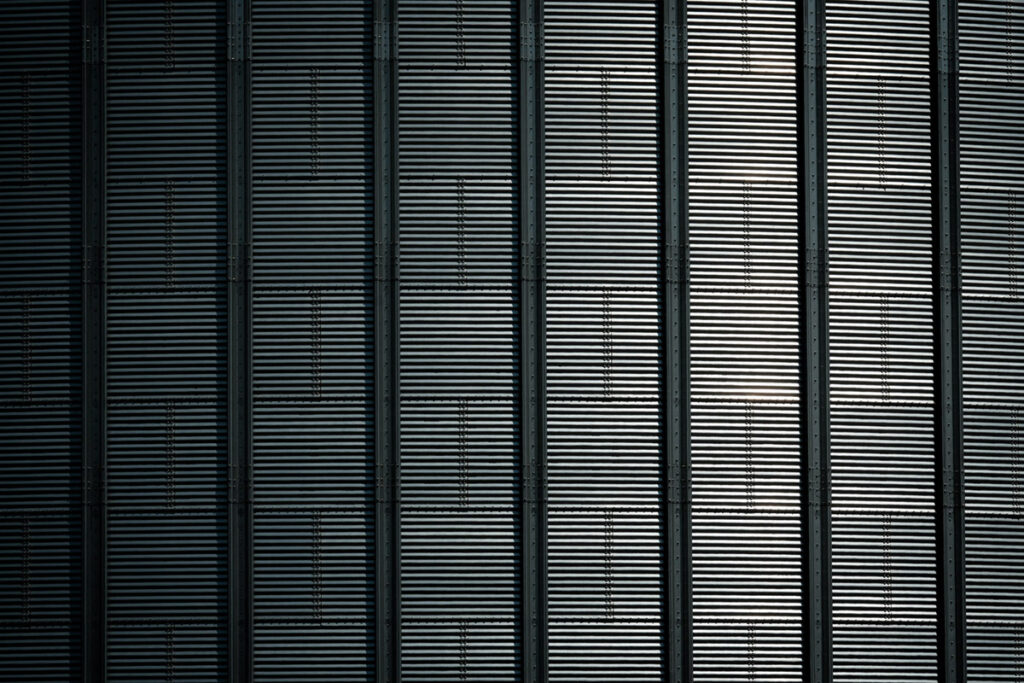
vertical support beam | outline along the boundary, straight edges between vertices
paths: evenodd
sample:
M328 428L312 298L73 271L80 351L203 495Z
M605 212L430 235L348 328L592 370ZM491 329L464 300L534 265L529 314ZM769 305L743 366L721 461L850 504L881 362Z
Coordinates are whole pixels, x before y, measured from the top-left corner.
M939 368L936 402L939 441L937 495L939 562L938 578L940 679L943 683L960 683L966 680L965 647L964 525L961 375L961 290L959 185L957 0L935 0L932 11L933 211L936 223L935 288L937 324L936 357Z
M250 80L251 65L249 0L229 0L227 34L227 127L228 355L228 553L229 679L231 683L250 683L252 679L252 557L251 332L251 267Z
M547 680L547 603L546 468L545 321L546 313L544 212L543 31L543 0L523 0L519 5L520 69L519 76L520 337L521 373L520 409L522 460L521 464L522 624L523 678L525 683L542 683Z
M374 197L375 283L374 302L375 386L375 503L376 683L401 681L399 548L399 313L398 268L399 228L398 222L397 41L396 0L374 0L374 142L375 156Z
M106 159L105 21L105 0L82 0L82 82L83 274L82 300L83 360L82 396L83 406L83 512L83 625L83 682L102 683L106 680L106 383L106 221L105 198Z
M825 0L801 0L798 6L798 35L801 42L798 52L798 212L799 218L801 359L803 458L804 605L804 647L805 679L811 683L829 683L832 679L832 657L830 487L829 369L828 328L828 271L825 66Z
M692 500L689 415L690 401L689 366L689 244L686 238L687 206L686 14L684 0L661 0L662 57L660 85L661 123L661 188L664 219L662 280L663 350L665 450L663 502L664 506L666 669L668 683L682 683L691 680L693 667L692 555L690 513Z

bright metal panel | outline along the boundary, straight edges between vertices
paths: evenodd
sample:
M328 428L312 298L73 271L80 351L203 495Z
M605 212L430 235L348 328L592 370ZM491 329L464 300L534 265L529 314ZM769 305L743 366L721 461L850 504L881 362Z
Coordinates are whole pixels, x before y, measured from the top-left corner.
M1024 137L1020 121L1024 97L1024 5L1017 1L996 3L971 1L959 4L961 206L962 224L964 457L966 549L967 669L969 681L1013 681L1024 675L1024 423L1024 231L1020 222L1024 205Z
M799 381L797 260L796 5L783 2L750 3L703 0L687 3L689 132L689 188L691 392L692 401L694 681L774 677L792 682L801 678L801 562Z
M828 50L827 78L830 311L834 662L836 681L866 681L880 674L898 681L937 677L936 606L936 461L932 189L929 7L926 1L850 3L831 0L826 3Z

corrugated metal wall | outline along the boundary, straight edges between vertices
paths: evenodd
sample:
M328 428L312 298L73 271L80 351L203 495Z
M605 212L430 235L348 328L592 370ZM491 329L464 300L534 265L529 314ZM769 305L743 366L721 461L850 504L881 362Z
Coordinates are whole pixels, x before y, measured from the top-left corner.
M934 263L931 142L929 6L927 0L827 2L827 66L830 367L834 669L836 681L897 680L935 680L938 675L936 544L936 436L933 275Z
M1020 120L1024 105L1024 3L991 3L965 0L960 7L960 128L963 291L963 380L966 578L967 676L974 680L1013 681L1024 677L1024 472L1024 294L1020 277L1024 270L1024 230L1020 208L1024 190L1024 128Z
M671 681L1024 681L1024 3L1019 0L590 0L7 0L0 12L0 681Z

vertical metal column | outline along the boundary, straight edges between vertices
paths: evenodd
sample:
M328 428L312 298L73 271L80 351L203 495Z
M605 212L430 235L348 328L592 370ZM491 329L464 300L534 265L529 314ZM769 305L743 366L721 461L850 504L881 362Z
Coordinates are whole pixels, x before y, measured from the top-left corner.
M825 0L801 0L798 9L798 35L801 43L798 49L798 199L800 258L800 301L803 458L804 610L804 646L805 679L811 683L829 683L832 679L832 658L829 397L828 288L825 62Z
M105 0L84 0L82 7L82 79L83 277L82 300L83 366L83 498L83 588L83 680L87 683L103 683L106 679L106 364L106 232L105 183L106 176Z
M940 678L944 683L959 683L966 680L965 651L965 630L963 456L961 383L961 300L958 123L958 85L957 0L936 0L932 10L933 207L936 224L935 288L937 324L936 355L939 368L936 402L939 441L937 495L939 562L938 578Z
M229 680L233 683L249 683L252 679L252 551L251 338L251 212L250 143L250 0L230 0L228 8L227 63L227 156L228 328L228 554Z
M520 4L519 138L520 278L520 372L521 376L520 407L522 455L521 469L522 563L521 567L523 679L525 683L542 683L547 680L547 583L546 480L545 311L546 306L544 225L543 22L542 0L523 0Z
M400 616L400 592L399 583L400 555L398 525L399 485L399 347L398 252L399 246L398 211L397 26L395 8L397 0L374 0L374 138L375 160L374 193L375 284L374 295L375 392L375 503L376 679L378 683L393 683L401 680Z
M661 172L664 230L663 238L662 297L664 366L664 410L665 438L664 488L666 667L669 683L682 683L691 679L693 667L692 552L690 524L692 501L689 413L690 401L689 364L689 246L686 236L687 190L686 25L684 0L663 0L661 22L663 53L660 84L662 165Z

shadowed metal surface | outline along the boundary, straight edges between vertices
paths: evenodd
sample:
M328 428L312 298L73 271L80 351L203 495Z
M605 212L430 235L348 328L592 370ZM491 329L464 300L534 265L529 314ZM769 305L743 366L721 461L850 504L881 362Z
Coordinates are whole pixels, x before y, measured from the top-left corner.
M0 681L529 681L1014 681L1024 673L1024 328L1022 235L1024 2L965 0L592 0L7 0L0 12Z

